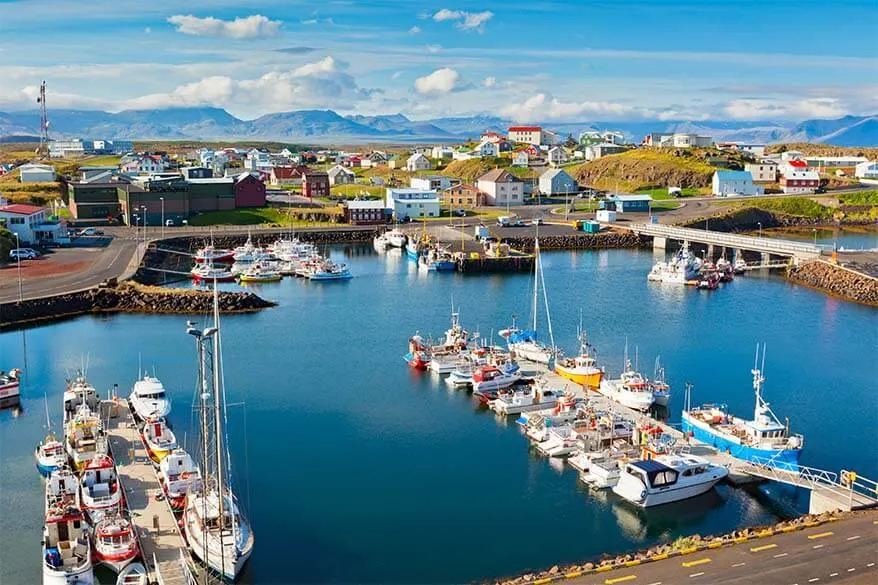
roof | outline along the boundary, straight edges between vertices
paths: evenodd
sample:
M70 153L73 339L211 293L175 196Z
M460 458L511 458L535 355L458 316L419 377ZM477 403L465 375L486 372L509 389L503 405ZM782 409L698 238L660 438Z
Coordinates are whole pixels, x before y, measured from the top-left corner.
M310 170L310 169L302 172L302 178L328 178L328 173L325 171Z
M563 173L563 174L572 179L572 177L563 169L556 168L548 170L539 177L541 181L544 178L553 179L557 176Z
M421 153L417 153L412 155L407 159L407 161L411 161L416 159L420 157L422 157L429 160L427 156L425 154Z
M20 166L19 169L23 171L24 170L32 170L49 171L54 172L55 169L52 166L38 163L27 163Z
M43 207L25 204L8 204L10 205L0 206L0 212L22 215L32 215L43 211L47 208L43 208Z
M234 182L234 177L217 177L215 178L197 178L187 179L186 182L194 184L230 184Z
M537 132L543 129L539 126L512 126L508 128L509 132Z
M748 180L752 181L752 174L748 171L716 171L715 174L719 180Z
M805 168L809 165L808 164L805 160L792 159L792 160L787 161L789 165L790 166L798 168Z
M649 195L615 195L611 197L612 200L624 202L645 201L651 201L652 197Z
M477 178L477 181L481 182L482 181L500 183L509 183L520 182L522 181L504 169L496 168Z
M654 472L664 471L670 468L668 466L660 462L653 460L640 460L629 463L631 465L649 473Z
M78 168L81 171L101 171L112 170L116 170L119 168L116 166L82 166Z
M273 174L279 179L284 179L297 178L310 169L302 165L297 166L277 166L272 169Z
M261 182L261 179L252 172L243 172L234 176L234 180L236 183L244 180L250 177Z
M385 204L383 200L353 200L351 201L345 201L344 205L350 209L385 209Z
M477 191L477 187L471 184L465 183L461 183L459 184L453 185L442 190L445 191L449 191L459 189Z

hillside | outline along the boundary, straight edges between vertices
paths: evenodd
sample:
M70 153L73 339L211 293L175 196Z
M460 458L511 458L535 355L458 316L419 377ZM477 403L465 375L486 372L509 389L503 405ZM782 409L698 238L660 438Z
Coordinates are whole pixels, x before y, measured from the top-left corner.
M854 147L836 146L825 144L801 143L788 143L784 144L773 145L766 148L766 153L778 153L793 150L801 152L806 155L817 156L864 156L872 160L878 159L878 148Z
M630 191L671 186L686 188L698 188L710 186L713 173L718 169L704 162L703 157L709 151L701 150L690 152L675 149L642 148L615 155L606 156L597 160L565 168L579 183L603 189Z
M465 183L472 183L479 177L497 166L493 163L491 159L471 159L469 160L463 160L453 161L447 165L442 174L453 177L461 178Z

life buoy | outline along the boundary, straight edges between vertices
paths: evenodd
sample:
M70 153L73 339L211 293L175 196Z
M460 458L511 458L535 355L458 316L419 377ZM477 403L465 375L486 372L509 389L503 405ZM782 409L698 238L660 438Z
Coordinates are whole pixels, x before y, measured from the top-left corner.
M190 475L191 477L191 472L187 471L185 471L180 474L180 478L184 480L189 479Z

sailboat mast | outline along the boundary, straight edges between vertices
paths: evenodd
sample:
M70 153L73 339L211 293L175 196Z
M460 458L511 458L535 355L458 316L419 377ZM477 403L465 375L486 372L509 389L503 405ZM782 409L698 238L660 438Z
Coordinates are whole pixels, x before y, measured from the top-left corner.
M219 320L218 293L216 281L214 279L214 294L213 305L215 330L212 343L213 352L213 389L214 403L213 407L214 415L215 451L217 474L217 480L219 524L221 530L225 527L224 508L224 490L225 486L223 448L223 436L221 418L221 405L219 367Z
M532 304L532 326L533 332L537 330L538 298L539 276L540 272L540 256L538 234L537 232L535 239L535 246L534 250L535 256L534 284Z
M545 283L541 260L540 261L540 269L539 271L541 284L542 286L544 303L547 314L547 323L551 345L554 354L555 347L555 343L554 339L552 326L547 295L547 289Z

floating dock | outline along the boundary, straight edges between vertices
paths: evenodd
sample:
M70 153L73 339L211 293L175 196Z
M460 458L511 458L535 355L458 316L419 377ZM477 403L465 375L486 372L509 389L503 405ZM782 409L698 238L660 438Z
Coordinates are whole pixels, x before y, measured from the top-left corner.
M109 446L116 465L117 475L135 526L145 565L149 571L151 584L157 582L163 585L192 585L196 582L188 549L166 498L156 499L155 494L163 494L158 477L138 432L127 400L117 399L102 403Z

